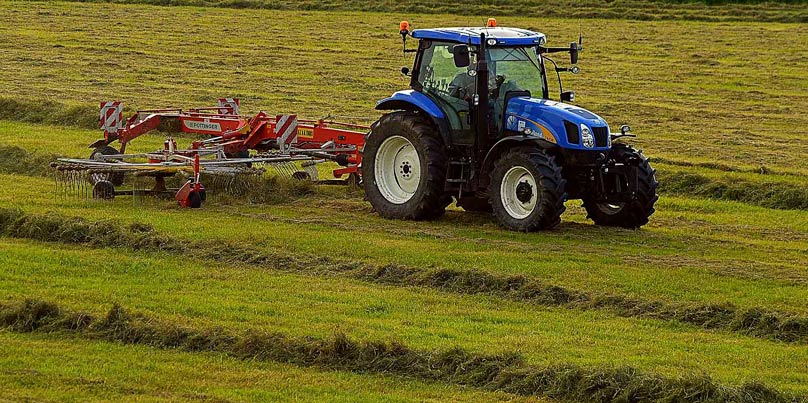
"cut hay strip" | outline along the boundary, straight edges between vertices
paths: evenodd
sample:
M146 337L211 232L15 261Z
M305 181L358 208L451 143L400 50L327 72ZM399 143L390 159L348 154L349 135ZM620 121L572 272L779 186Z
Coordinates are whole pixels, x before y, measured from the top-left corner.
M630 367L589 368L566 364L543 367L527 365L517 354L491 355L476 354L459 348L443 351L413 349L398 342L374 341L357 342L342 334L336 334L329 338L294 337L278 332L256 330L236 333L220 328L199 328L187 327L128 311L115 304L105 316L96 317L86 313L69 311L49 302L27 300L16 304L0 305L0 326L18 332L69 333L90 339L194 352L215 352L245 360L271 361L362 373L405 376L430 381L436 381L528 396L542 396L558 400L580 402L732 402L795 403L808 401L805 397L787 395L758 383L750 383L737 387L721 386L705 375L672 378L646 373Z
M379 266L323 256L292 255L281 251L265 251L225 242L204 241L190 242L160 234L149 225L135 223L127 226L111 221L89 221L82 218L50 214L40 215L28 214L19 210L0 208L0 235L42 241L105 247L123 247L138 251L165 252L233 265L284 271L314 276L340 276L373 283L407 287L426 287L459 294L485 294L536 305L591 310L605 310L621 317L675 321L705 329L726 331L764 339L803 344L808 342L808 318L759 308L743 309L730 304L712 305L679 305L658 301L637 299L618 295L600 295L549 284L523 276L504 276L480 270L423 269L397 265Z
M660 182L659 193L728 201L736 201L758 206L776 209L793 209L808 210L808 188L797 186L788 181L771 177L767 180L746 180L731 176L730 168L717 165L713 168L722 176L711 177L694 172L679 169L670 169L663 165L658 167L657 178ZM270 176L257 176L243 175L233 181L223 181L203 174L203 182L211 193L225 195L248 203L278 203L315 193L317 188L310 182L287 179L295 170L287 164L272 169L280 175ZM0 146L0 173L45 176L51 172L50 163L60 157L53 155L31 153L17 146ZM746 175L756 175L747 171ZM800 178L791 174L790 178Z

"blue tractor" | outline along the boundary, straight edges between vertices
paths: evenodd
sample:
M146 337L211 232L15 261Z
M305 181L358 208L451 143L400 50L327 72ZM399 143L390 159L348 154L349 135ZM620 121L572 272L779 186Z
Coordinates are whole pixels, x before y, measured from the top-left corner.
M389 111L373 124L363 151L363 181L367 199L382 217L419 220L438 218L454 200L465 210L492 212L503 227L521 232L549 229L559 224L566 199L581 199L589 217L598 225L638 228L647 223L657 200L655 172L644 155L627 144L613 142L618 138L632 136L627 125L617 133L611 132L607 122L594 113L573 105L574 93L560 90L559 101L550 100L547 71L553 71L561 84L559 71L578 72L577 62L581 39L567 47L547 47L545 34L521 29L497 27L495 20L490 19L486 27L420 29L410 32L409 23L402 22L400 32L404 41L404 52L416 53L413 68L402 68L402 73L410 77L410 89L399 91L377 103L376 109ZM572 67L559 67L547 54L569 52ZM407 37L419 39L417 49L406 49Z

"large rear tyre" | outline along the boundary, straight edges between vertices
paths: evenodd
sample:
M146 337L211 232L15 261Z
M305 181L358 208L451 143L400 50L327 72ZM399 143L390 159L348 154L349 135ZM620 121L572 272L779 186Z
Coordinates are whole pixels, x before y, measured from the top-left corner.
M384 218L420 220L433 219L443 215L445 209L451 202L451 197L443 191L447 166L447 158L444 146L437 130L426 118L411 112L394 112L383 116L373 126L365 144L363 155L363 184L367 198L373 207Z
M94 173L90 175L89 179L92 185L102 181L107 181L116 186L121 186L124 181L124 172L108 172L106 173ZM115 155L121 153L113 147L108 145L104 145L96 148L90 155L91 160L103 160L99 155Z
M489 199L494 215L502 226L511 230L528 232L553 228L561 222L560 216L565 210L564 202L566 197L564 188L566 183L561 174L561 169L555 162L554 157L547 155L541 148L525 147L507 151L497 160L491 175Z
M594 221L596 225L611 226L635 229L647 224L649 218L655 211L654 205L658 198L656 191L658 183L655 177L655 171L650 165L647 158L640 152L625 144L615 144L610 153L610 157L619 163L637 164L638 173L637 182L637 191L634 199L628 202L615 203L599 202L591 198L583 198L583 206L586 210L589 218ZM607 185L620 188L606 190L618 192L628 189L627 181L617 178L607 181Z

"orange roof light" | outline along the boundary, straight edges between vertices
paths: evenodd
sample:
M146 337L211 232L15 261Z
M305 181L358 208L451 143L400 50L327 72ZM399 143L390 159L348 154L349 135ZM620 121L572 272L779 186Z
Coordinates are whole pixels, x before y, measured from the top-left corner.
M402 33L409 32L410 28L410 24L406 21L401 21L400 24L400 33Z
M489 27L497 27L497 22L495 18L488 18L486 26Z

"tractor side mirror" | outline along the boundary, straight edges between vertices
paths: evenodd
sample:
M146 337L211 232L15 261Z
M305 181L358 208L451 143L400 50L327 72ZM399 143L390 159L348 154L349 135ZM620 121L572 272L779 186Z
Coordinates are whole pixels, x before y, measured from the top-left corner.
M565 91L560 94L561 101L564 102L574 102L575 100L575 95L574 91Z
M468 67L470 64L470 53L467 45L460 44L453 46L452 50L454 61L455 66L459 68L462 67Z
M577 43L573 41L570 45L570 61L572 65L577 64L578 58L579 48Z

